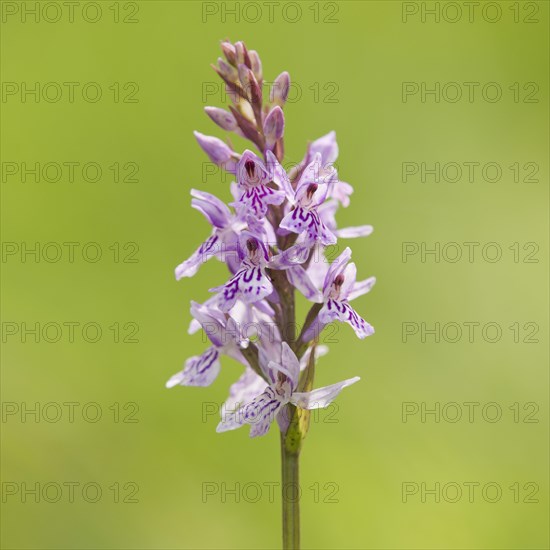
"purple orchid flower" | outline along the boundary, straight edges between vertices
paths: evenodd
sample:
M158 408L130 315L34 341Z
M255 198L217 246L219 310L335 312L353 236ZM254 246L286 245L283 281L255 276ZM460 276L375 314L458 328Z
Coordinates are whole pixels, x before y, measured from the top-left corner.
M324 202L328 192L328 185L320 180L319 171L322 166L320 153L317 153L312 162L305 168L297 185L295 194L292 200L294 207L280 222L280 228L299 234L305 233L305 242L311 245L316 242L326 245L335 244L337 240L335 236L322 221L317 210L320 205Z
M241 420L235 417L231 417L231 425L237 428L239 423L251 425L250 436L255 437L265 435L268 431L272 423L282 412L283 408L287 403L291 403L303 409L315 409L327 407L336 397L344 387L348 386L360 380L360 377L354 377L335 384L307 392L296 392L300 370L300 363L296 356L287 343L283 341L281 351L281 361L269 361L266 371L269 383L263 391L240 409ZM222 428L218 427L218 431L223 431L224 424L222 420Z
M242 259L240 267L233 277L223 286L210 289L211 292L220 292L218 304L221 311L227 312L234 306L238 298L249 304L258 302L273 293L273 286L265 271L269 258L268 249L264 243L249 231L243 231L239 238L239 252Z
M300 362L287 343L283 342L278 349L278 354L271 355L275 360L264 357L261 363L269 384L249 368L230 388L229 396L221 408L221 420L216 429L219 433L237 429L247 424L251 426L250 437L266 435L274 419L281 425L288 427L288 421L283 412L283 408L288 402L305 409L320 409L328 406L344 388L360 380L358 376L321 388L307 392L297 392L298 376L306 367L311 350L306 353ZM328 349L324 346L320 346L314 350L316 359L326 354Z
M176 280L194 276L202 264L214 257L223 261L234 262L238 239L237 232L244 226L230 211L228 207L218 198L208 193L192 189L191 194L193 198L191 203L193 208L199 210L213 227L211 235L189 258L177 266L175 270Z
M323 325L336 320L350 324L359 338L362 339L374 333L374 328L355 312L348 301L370 291L376 280L372 277L358 284L356 282L356 267L354 263L348 263L351 257L351 251L348 246L330 266L325 277L323 288L323 298L324 304L318 315L318 324Z
M192 302L191 309L192 315L201 325L212 344L205 352L198 356L194 356L186 360L184 369L171 377L166 384L167 389L177 385L188 386L210 386L220 372L220 355L225 354L246 365L246 361L240 352L239 341L239 327L231 317L226 318L216 309Z
M324 171L332 171L332 177L328 182L329 188L327 196L335 199L345 207L349 206L350 202L350 196L353 192L353 187L348 183L339 180L338 175L334 167L334 164L338 158L339 148L336 139L336 133L332 131L312 142L309 146L308 151L302 163L304 167L313 159L316 154L321 154L321 161Z
M251 151L246 150L241 157L237 166L237 174L238 183L243 191L237 202L233 203L238 209L243 210L253 215L257 218L262 218L267 214L268 205L279 205L284 201L285 197L284 193L278 189L274 189L268 185L273 179L263 162Z

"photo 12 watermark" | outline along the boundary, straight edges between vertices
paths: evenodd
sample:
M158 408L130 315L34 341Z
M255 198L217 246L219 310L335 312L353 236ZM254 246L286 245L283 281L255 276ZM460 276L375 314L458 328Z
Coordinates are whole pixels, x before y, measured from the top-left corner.
M0 2L1 23L6 24L12 23L33 24L77 23L94 24L105 22L114 23L135 24L140 22L140 2L132 1L76 1L4 1Z
M132 344L138 344L140 325L134 321L128 321L104 323L93 321L78 321L74 320L66 321L3 321L0 325L2 344L25 344L29 343L38 344L66 344L81 343L94 344L99 343Z
M497 103L502 102L520 104L537 104L540 100L540 85L536 82L514 82L502 83L491 81L487 82L471 81L447 81L443 82L437 81L403 81L401 87L401 98L403 104L438 104L443 103L450 104Z
M494 344L500 342L512 342L516 344L539 344L540 324L534 321L515 321L510 324L492 321L405 321L401 325L401 340L403 344L412 343L430 344L483 343Z
M140 409L138 403L133 401L123 403L117 402L104 404L94 401L90 401L82 403L77 401L59 401L37 402L13 401L3 401L1 407L1 417L2 423L19 423L23 424L30 423L39 423L56 424L60 423L77 424L83 423L94 424L99 422L120 424L135 424L139 422L138 413Z
M208 481L202 483L201 499L204 504L215 501L225 504L230 503L251 503L266 502L272 504L281 502L281 490L284 499L290 502L299 502L303 500L309 500L316 504L336 504L340 502L338 495L341 486L337 483L332 481L320 482L316 481L304 487L296 483L287 484L283 487L280 481L268 481L258 482L254 481L244 482Z
M469 1L405 1L401 3L401 21L405 24L409 23L436 24L484 23L491 24L512 22L517 23L533 24L540 23L540 2L530 1L499 2L493 1Z
M26 161L5 161L1 163L1 183L33 184L72 183L78 184L83 183L139 183L139 175L140 165L134 161L115 161L109 162L91 161L59 161L55 160L46 162Z
M445 482L405 481L401 483L401 503L406 504L414 503L429 504L484 503L495 504L499 503L536 504L540 502L538 495L540 488L540 484L532 481L521 482L517 481L510 484L493 481L449 481Z
M138 83L133 81L127 82L106 82L88 81L84 82L74 81L49 81L45 82L35 81L3 81L1 87L1 103L19 103L24 104L28 103L35 104L43 103L50 104L62 103L75 104L117 103L132 104L139 103L139 94L140 87Z
M85 503L89 504L104 503L127 504L136 504L140 502L138 495L140 487L135 481L116 481L102 482L89 480L83 481L65 480L67 481L2 481L1 486L1 500L3 504L54 504L58 503L69 504L80 504Z
M444 184L485 183L491 183L507 182L531 184L540 182L539 176L540 164L534 161L522 162L518 161L504 164L492 161L446 161L442 162L438 161L404 161L401 165L401 183L413 184L440 183Z
M283 23L294 24L302 22L306 23L335 24L340 23L340 3L333 1L300 2L292 1L203 1L201 5L201 23L234 23L238 24L273 23Z
M432 242L420 241L406 241L401 243L401 263L424 264L448 263L453 264L460 263L465 264L484 263L491 264L502 263L529 264L539 264L539 259L538 255L540 248L538 243L531 241L525 242L501 243L494 241L483 242L475 241L465 241L461 242L453 241L436 241Z
M401 403L401 418L403 424L437 424L441 423L482 424L512 423L519 424L537 424L541 421L538 416L541 407L535 402L524 402L502 403L494 401L483 402L475 401L450 401L446 402L406 401Z
M139 264L139 244L133 241L104 243L93 241L80 242L76 241L49 241L45 242L37 241L3 241L1 247L1 263L6 264L24 264L28 263L45 264L76 264L80 263L95 264L99 262L106 263Z

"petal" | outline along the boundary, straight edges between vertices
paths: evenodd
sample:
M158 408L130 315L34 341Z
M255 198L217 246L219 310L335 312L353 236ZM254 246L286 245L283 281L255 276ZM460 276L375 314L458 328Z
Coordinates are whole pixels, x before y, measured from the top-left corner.
M300 234L306 231L306 240L310 242L318 241L322 244L327 245L336 243L336 237L330 231L321 221L317 212L313 209L306 209L298 204L294 209L287 214L280 223L280 227L295 233Z
M195 275L202 264L222 252L222 243L218 234L215 232L192 254L192 256L180 264L175 269L176 280L179 280L185 277L191 277Z
M323 223L332 231L336 231L337 224L336 223L335 216L339 206L337 200L327 200L319 206L317 210Z
M242 155L237 165L237 172L236 174L239 185L247 187L252 187L269 183L270 177L261 159L250 150L245 150Z
M296 195L302 189L308 186L312 183L319 183L319 174L323 167L322 158L320 153L315 153L311 161L304 169L296 186Z
M192 189L191 194L193 198L191 202L193 208L198 210L207 218L211 225L220 228L225 228L230 224L231 214L229 209L226 204L216 197L211 194L194 189Z
M239 208L243 209L243 206L257 217L262 217L266 215L269 204L280 204L284 201L285 196L283 191L275 190L265 185L258 185L258 186L247 188L242 194L237 202L232 204Z
M286 342L282 342L281 349L280 362L276 355L271 357L262 356L263 369L266 375L273 385L276 386L279 382L279 375L282 374L290 381L290 388L294 389L298 383L298 378L300 374L300 362L290 347ZM267 359L267 368L265 368L265 362Z
M192 301L191 304L192 308L196 304L198 305L194 307L199 307L208 309L210 311L217 309L218 296L213 296L207 300L202 304L197 303ZM189 326L188 330L188 334L193 335L201 329L201 325L199 321L193 318ZM191 308L191 312L194 317L193 310Z
M348 227L340 229L335 231L337 237L342 238L353 238L362 237L370 235L373 231L373 225L362 225L364 226Z
M362 281L356 282L348 296L346 300L350 301L356 298L369 292L372 288L376 282L376 278L374 276Z
M272 152L268 150L267 153L267 167L274 183L285 192L285 196L289 201L293 200L295 194L288 176L286 172Z
M329 196L336 199L341 203L343 207L348 207L350 203L349 197L353 192L353 187L348 183L337 180L332 182L329 187Z
M303 409L315 409L327 407L337 396L341 391L344 388L351 385L360 380L360 377L354 377L338 383L308 392L296 392L290 397L290 402Z
M324 250L322 246L317 243L313 248L310 263L308 269L307 268L308 275L317 288L323 288L324 281L330 265L324 254Z
M321 155L323 164L330 164L337 160L339 150L338 149L338 145L336 139L336 133L332 131L311 143L310 148L310 154L320 153Z
M259 301L268 296L273 292L273 285L265 273L263 268L254 266L241 269L222 287L211 289L211 291L217 291L221 290L219 304L219 308L224 312L229 311L235 304L238 297L247 303L253 303Z
M251 401L265 390L267 386L266 382L249 367L247 367L243 374L230 388L229 396L221 408L221 420L216 429L218 433L236 429L240 427L244 424L244 420L242 412L243 405Z
M202 355L189 358L185 363L185 368L180 372L171 377L166 384L167 389L177 385L188 386L209 386L215 379L218 375L220 370L219 353L215 347L209 347Z
M204 304L200 304L196 302L191 302L191 314L200 324L203 329L214 346L221 347L224 345L226 339L225 328L225 317L222 312L217 309Z
M359 338L362 339L374 333L374 328L356 313L349 303L345 301L337 301L332 299L327 301L319 313L318 318L320 323L326 324L335 320L347 323L353 328Z
M255 437L265 435L270 427L277 414L283 405L283 403L270 385L264 392L243 407L243 421L251 426L250 437Z
M300 291L308 300L319 303L323 301L323 297L321 293L311 280L306 270L300 265L290 267L287 271L287 277L290 283Z
M287 343L283 341L282 346L282 353L281 357L282 365L286 370L287 375L290 379L292 388L295 388L297 386L300 370L300 364L295 354Z
M254 260L258 259L260 264L266 264L269 259L269 255L268 248L261 238L250 231L244 230L239 233L239 239L240 255L242 259L248 257ZM250 244L256 245L258 252L254 254L249 248L249 241L254 241Z
M348 246L342 253L334 260L328 269L325 278L323 286L323 293L326 297L330 289L334 280L339 273L341 273L345 266L351 258L351 250Z
M345 268L342 273L344 277L344 281L340 289L340 299L342 300L347 299L356 281L356 277L357 271L355 263L351 261Z
M289 268L303 263L307 261L311 248L311 243L298 243L272 257L269 263L269 267L280 270Z

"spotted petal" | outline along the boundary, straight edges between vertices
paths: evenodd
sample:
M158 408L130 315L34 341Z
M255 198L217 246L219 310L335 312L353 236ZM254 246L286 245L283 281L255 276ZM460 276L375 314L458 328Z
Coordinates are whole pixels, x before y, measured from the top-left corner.
M192 254L190 258L178 265L175 269L176 280L179 280L185 277L191 277L195 275L203 263L216 256L222 253L222 243L220 237L216 231Z
M335 320L347 323L352 327L359 338L362 339L374 333L374 328L355 312L355 311L348 302L329 299L325 304L319 313L318 318L321 323L326 324Z
M323 301L321 293L311 280L306 270L301 265L297 265L287 269L287 276L290 283L295 287L309 300L315 302L321 302Z
M266 382L251 369L247 367L243 374L230 388L230 392L229 396L221 408L221 420L215 430L219 433L236 429L244 425L243 410L243 406L251 401L265 390L267 386Z
M191 189L191 194L193 198L191 202L192 207L200 211L214 227L223 228L227 227L230 223L231 215L230 211L226 204L212 194L194 189Z
M202 355L189 358L185 363L185 368L180 372L171 377L166 384L166 388L171 388L177 385L188 386L210 386L218 375L220 370L219 353L215 347L209 347Z
M250 437L255 437L265 435L269 429L278 412L284 404L279 396L271 386L268 386L264 392L254 399L243 408L243 421L251 426Z
M273 285L267 276L263 267L255 266L245 266L238 271L224 286L211 289L211 291L221 291L220 295L219 308L225 312L229 311L235 304L238 297L247 303L253 303L259 301L268 296L273 292Z
M279 205L285 200L285 195L283 191L273 189L265 185L259 185L245 189L237 202L231 204L241 211L241 215L246 212L255 214L253 215L259 218L265 216L267 212L268 205L272 204Z
M283 270L306 262L310 254L311 247L311 243L298 243L272 257L268 266L274 269Z
M286 229L297 234L306 233L306 241L311 242L317 241L324 245L335 244L337 240L335 235L324 225L315 209L308 209L298 205L284 217L280 224L281 228Z

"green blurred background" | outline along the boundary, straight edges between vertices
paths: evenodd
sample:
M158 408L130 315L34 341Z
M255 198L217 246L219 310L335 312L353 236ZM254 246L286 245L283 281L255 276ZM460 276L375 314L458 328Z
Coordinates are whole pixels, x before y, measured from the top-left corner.
M275 428L264 439L250 440L245 430L216 435L217 414L212 413L241 371L228 361L212 388L163 388L187 357L205 349L201 335L187 336L189 300L205 300L208 288L226 280L224 268L213 261L192 280L174 281L173 270L209 232L206 222L188 204L192 186L229 198L228 183L218 174L202 177L204 157L192 135L193 129L223 137L201 110L225 102L209 64L217 60L219 39L243 40L262 57L266 81L287 70L301 95L285 107L287 160L301 160L307 141L336 129L341 152L338 164L341 177L355 186L352 204L339 215L340 226L372 223L376 231L369 238L350 242L361 277L377 275L375 290L356 302L357 309L376 327L376 335L361 342L343 325L318 369L319 386L359 374L363 381L341 394L337 406L316 416L302 455L304 548L448 549L548 548L548 2L482 2L470 20L466 5L439 3L439 23L428 12L435 3L386 1L318 2L278 3L271 18L264 2L236 3L241 20L235 22L235 2L108 2L77 4L71 23L67 6L55 23L60 3L40 3L42 21L22 12L36 3L2 2L2 52L2 320L2 548L48 549L277 548L280 540L279 490L270 499L269 486L279 481L279 441ZM478 170L471 183L466 173L456 182L402 175L403 164L497 163L503 174L493 183ZM473 262L440 257L402 256L403 242L435 244L478 242ZM452 85L439 100L417 94L402 100L402 83L478 82L473 100L455 101ZM78 162L73 183L66 169L58 182L21 180L22 164ZM21 95L21 84L78 82L72 103L66 85L58 103ZM66 244L58 262L21 255L21 247L35 244L78 242L72 264ZM77 322L73 343L66 325L58 343L21 337L22 323L48 325L46 339L55 339L56 325ZM464 331L457 343L420 335L421 322L428 328L457 322ZM81 98L87 82L98 82L104 95L95 104ZM97 343L85 342L81 329L89 322L99 324L103 334ZM502 259L493 263L483 258L482 246L491 241L502 247ZM98 182L85 181L81 168L87 162L98 163L103 171ZM100 245L103 257L95 263L82 259L82 248L89 242ZM486 102L480 90L490 81L503 89L500 101ZM480 329L490 321L502 328L501 340L491 344ZM439 402L441 417L421 417L422 407L433 409ZM503 490L499 502L492 502L494 485L481 489L491 481ZM480 323L471 343L464 322ZM420 331L402 340L403 323ZM464 417L452 423L454 415L453 402L460 404ZM45 495L21 495L37 483ZM471 423L464 402L478 403ZM418 490L403 501L403 482ZM438 487L440 502L421 491ZM39 417L21 413L39 403ZM74 502L68 497L68 482L75 482ZM67 402L77 403L71 423ZM403 420L403 403L415 412ZM519 163L519 182L514 181L513 163ZM454 339L453 325L448 325L447 340ZM470 503L467 487L477 487ZM501 420L489 422L499 408Z

